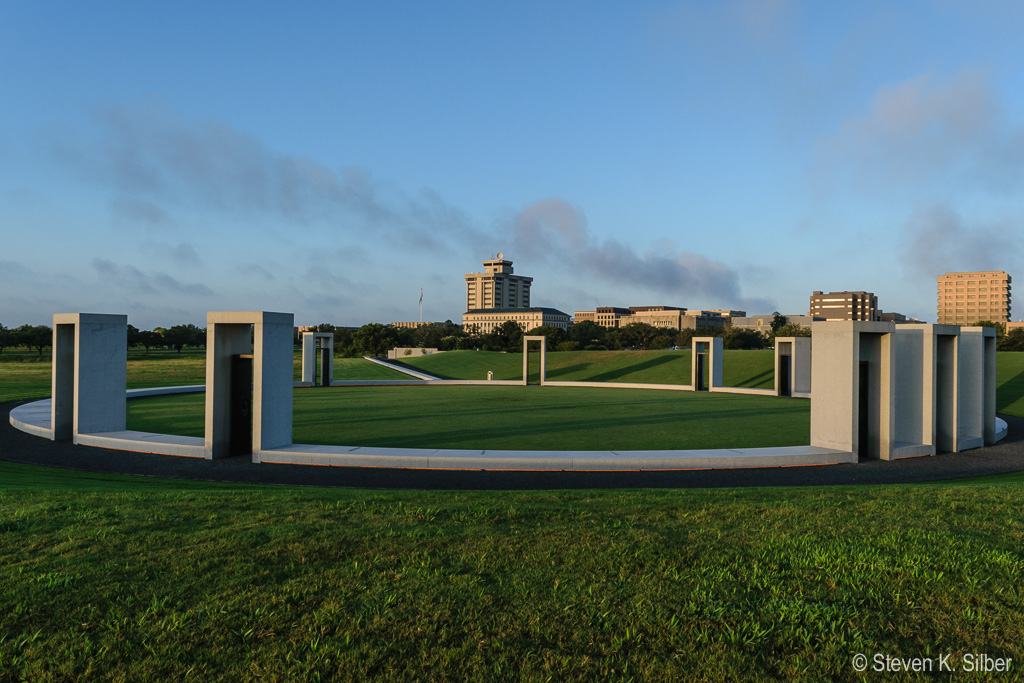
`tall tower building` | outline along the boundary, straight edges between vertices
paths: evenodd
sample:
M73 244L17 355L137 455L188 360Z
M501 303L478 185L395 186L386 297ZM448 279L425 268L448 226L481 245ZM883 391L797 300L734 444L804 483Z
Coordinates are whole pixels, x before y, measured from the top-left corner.
M947 273L937 277L937 320L939 324L969 325L981 321L1006 322L1010 320L1011 310L1011 278L1005 271L980 271L970 272Z
M466 285L466 311L485 309L524 308L530 307L530 289L533 278L513 274L512 261L504 259L502 253L498 253L496 259L483 261L485 272L464 274Z

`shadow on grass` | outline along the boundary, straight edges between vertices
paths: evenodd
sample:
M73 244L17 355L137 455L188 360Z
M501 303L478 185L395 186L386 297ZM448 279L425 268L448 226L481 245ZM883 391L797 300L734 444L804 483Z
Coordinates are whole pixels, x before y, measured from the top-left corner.
M589 381L612 381L634 373L649 369L674 361L678 357L667 355L663 355L646 360L642 362L607 371L585 379Z
M763 372L755 376L749 378L735 385L737 387L756 387L760 385L762 380L774 375L774 369Z
M555 368L547 367L546 376L549 379L560 377L584 370L591 365L587 363L576 363L576 364Z

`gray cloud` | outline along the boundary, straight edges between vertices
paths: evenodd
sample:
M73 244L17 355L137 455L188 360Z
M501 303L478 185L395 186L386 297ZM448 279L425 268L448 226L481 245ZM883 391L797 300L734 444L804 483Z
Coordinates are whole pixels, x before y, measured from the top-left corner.
M154 226L171 220L162 206L169 204L210 208L246 218L256 217L293 226L330 227L364 239L390 238L413 249L440 249L446 237L473 233L474 228L460 211L428 189L413 196L380 183L365 169L354 167L330 168L309 158L276 152L256 138L217 121L193 122L182 120L170 107L152 103L145 107L107 107L94 116L99 139L85 144L50 131L46 143L53 157L90 179L106 183L116 195L110 202L111 211L121 220Z
M1008 192L1020 187L1024 165L1024 129L1010 125L1004 117L1000 100L988 82L986 72L976 69L964 69L946 81L926 73L897 85L879 88L865 114L846 121L834 136L818 141L820 170L828 179L851 173L856 181L877 188L892 188L903 193L908 188L926 188L937 182L955 186L979 186L991 191Z
M166 211L152 202L132 197L120 196L109 199L108 207L116 222L124 224L131 227L142 226L146 228L164 228L174 224Z
M176 267L201 267L203 262L197 250L190 244L182 242L176 245L160 242L146 242L141 246L141 250L148 255L170 260Z
M713 302L720 306L748 308L752 310L771 310L775 305L770 299L744 297L741 292L738 272L731 266L695 253L673 250L662 244L659 249L637 254L629 244L612 239L596 240L589 233L585 216L579 209L558 197L535 202L523 208L514 218L511 228L517 253L524 254L535 260L555 260L569 270L589 273L607 283L634 286L673 296L674 300Z
M942 203L915 210L903 226L904 252L908 254L909 263L919 274L933 277L944 272L980 270L1007 270L1007 260L1016 262L1020 247L1019 230L1007 221L986 225L970 225L954 210Z
M132 266L122 266L106 259L94 258L91 263L94 270L102 281L119 289L131 292L160 295L172 294L204 297L213 295L213 291L205 285L197 283L183 283L171 276L163 272L145 273Z

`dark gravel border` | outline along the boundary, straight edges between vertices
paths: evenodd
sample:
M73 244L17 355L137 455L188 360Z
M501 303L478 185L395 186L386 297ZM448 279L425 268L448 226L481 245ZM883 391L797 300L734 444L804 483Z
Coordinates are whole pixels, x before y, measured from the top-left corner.
M120 451L50 441L24 433L9 424L9 411L24 402L0 404L0 460L108 474L118 474L192 480L257 484L384 489L545 490L556 489L659 488L692 488L890 484L957 479L1024 471L1024 419L1000 415L1009 424L1008 436L995 446L958 453L888 462L872 460L857 464L720 470L597 472L524 472L425 470L394 468L336 467L256 463L245 457L210 460Z

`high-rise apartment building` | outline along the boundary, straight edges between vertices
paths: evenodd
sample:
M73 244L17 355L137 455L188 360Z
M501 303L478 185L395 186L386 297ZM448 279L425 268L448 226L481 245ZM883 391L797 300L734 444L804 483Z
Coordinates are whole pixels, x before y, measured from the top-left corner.
M808 315L812 317L820 317L830 321L875 321L879 319L879 315L877 298L874 293L861 291L848 291L824 293L820 291L814 291L810 298L810 310Z
M1011 310L1011 278L1005 271L980 271L970 272L947 273L937 277L937 320L939 324L969 325L979 321L1006 322L1010 320Z
M482 262L486 272L465 274L466 288L466 311L483 309L510 308L530 308L530 290L532 278L513 274L512 261L504 259L502 253L498 253L497 258Z

